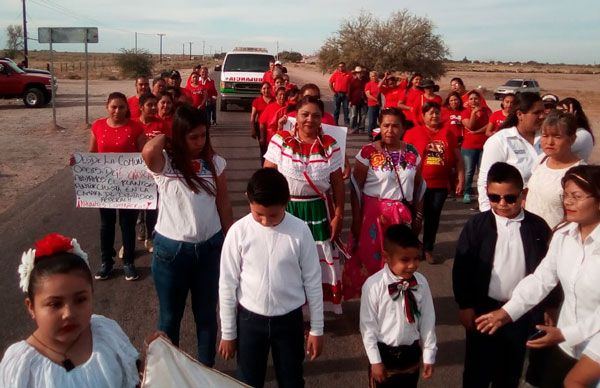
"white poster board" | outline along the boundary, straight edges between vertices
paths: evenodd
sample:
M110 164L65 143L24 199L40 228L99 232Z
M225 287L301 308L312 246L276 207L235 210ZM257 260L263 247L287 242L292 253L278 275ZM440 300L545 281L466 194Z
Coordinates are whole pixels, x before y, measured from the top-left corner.
M322 124L322 128L324 133L334 138L341 149L342 155L346 155L346 142L348 129L346 127L330 125L326 124ZM287 122L284 124L283 129L284 130L292 132L296 123L296 118L292 117L288 117Z
M71 159L71 166L73 174L77 208L106 208L129 209L157 209L157 188L154 180L141 157L141 153L74 153Z

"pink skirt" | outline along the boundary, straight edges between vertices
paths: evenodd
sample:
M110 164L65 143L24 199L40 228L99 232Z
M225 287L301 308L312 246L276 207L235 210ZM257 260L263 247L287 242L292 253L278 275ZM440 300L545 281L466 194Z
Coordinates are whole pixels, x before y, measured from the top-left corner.
M362 286L367 278L383 268L384 264L383 253L383 241L384 233L391 224L405 224L410 225L412 221L410 210L400 200L382 199L369 196L362 194L362 222L358 241L354 241L351 232L348 241L348 246L353 255L345 264L342 278L344 295L344 299L347 300L360 297Z

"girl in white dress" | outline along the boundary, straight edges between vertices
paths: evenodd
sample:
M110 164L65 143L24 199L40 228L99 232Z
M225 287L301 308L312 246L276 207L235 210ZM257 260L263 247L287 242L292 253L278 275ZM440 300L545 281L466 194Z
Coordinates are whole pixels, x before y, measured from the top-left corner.
M97 388L134 387L140 382L137 367L138 353L117 323L100 315L92 315L92 275L89 268L86 253L82 251L77 241L58 234L50 234L35 244L35 248L23 253L19 272L21 279L20 286L27 295L25 302L28 312L38 327L27 339L11 345L6 351L0 365L0 386L16 388L38 387L59 388L92 387Z

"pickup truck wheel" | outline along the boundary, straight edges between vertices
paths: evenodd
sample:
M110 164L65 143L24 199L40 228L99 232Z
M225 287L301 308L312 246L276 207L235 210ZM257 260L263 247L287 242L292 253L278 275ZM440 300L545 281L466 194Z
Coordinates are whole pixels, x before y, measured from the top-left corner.
M25 93L23 97L24 104L28 107L37 108L42 107L45 103L45 99L44 95L42 91L36 88L29 88Z

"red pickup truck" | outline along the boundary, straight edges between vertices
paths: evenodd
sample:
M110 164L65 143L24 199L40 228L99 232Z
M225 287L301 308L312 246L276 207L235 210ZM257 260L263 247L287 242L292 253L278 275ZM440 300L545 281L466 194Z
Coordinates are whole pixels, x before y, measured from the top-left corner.
M4 59L0 59L0 98L6 99L21 98L27 107L42 107L51 101L52 95L52 87L51 76L47 74L33 73L26 72L21 69L12 61Z

